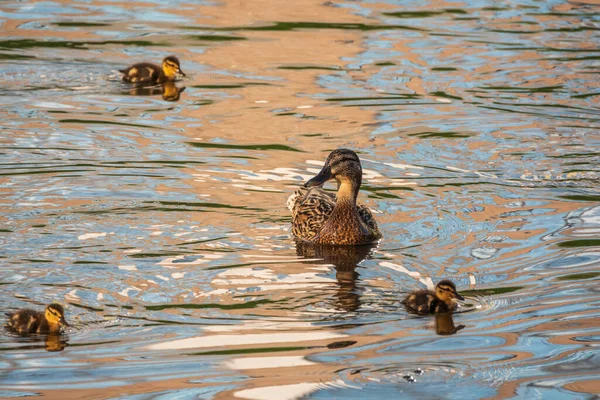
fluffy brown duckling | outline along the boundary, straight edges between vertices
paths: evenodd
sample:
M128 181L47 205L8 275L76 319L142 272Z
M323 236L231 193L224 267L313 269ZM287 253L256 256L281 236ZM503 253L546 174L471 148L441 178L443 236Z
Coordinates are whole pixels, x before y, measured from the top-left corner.
M71 326L66 321L64 317L64 310L61 305L54 303L46 307L44 313L29 309L22 309L12 313L7 313L8 318L7 325L8 329L21 334L34 333L40 333L44 334L51 333L59 333L61 326L67 327Z
M122 81L130 83L137 83L158 84L173 81L180 75L187 76L181 69L179 60L174 56L167 56L162 62L160 66L150 63L137 63L125 69L119 70L123 74Z
M414 313L422 315L433 313L440 313L452 311L457 307L453 299L465 300L462 296L457 293L455 284L448 280L442 280L435 286L435 292L427 289L415 291L408 295L402 302L408 311Z

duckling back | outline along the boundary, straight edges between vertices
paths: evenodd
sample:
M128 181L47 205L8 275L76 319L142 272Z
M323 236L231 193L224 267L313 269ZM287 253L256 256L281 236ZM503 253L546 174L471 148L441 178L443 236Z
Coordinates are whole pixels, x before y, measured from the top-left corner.
M49 325L43 313L28 309L24 309L8 315L7 328L18 333L39 333L48 332L50 329Z
M450 307L436 296L435 292L425 289L416 291L406 296L402 303L406 308L410 312L422 315L434 313L441 313L451 311Z
M145 62L135 64L123 70L119 70L123 75L122 79L124 82L135 83L158 83L161 79L161 67L157 65L150 63Z

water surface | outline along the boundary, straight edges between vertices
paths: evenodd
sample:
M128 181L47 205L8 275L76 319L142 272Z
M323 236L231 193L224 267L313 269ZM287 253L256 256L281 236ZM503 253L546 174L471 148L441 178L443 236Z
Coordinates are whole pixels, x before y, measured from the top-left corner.
M586 2L544 1L493 2L323 1L304 1L279 7L270 2L127 2L3 2L0 8L0 192L1 301L4 313L23 307L41 308L53 300L65 304L72 327L62 338L20 338L5 332L0 338L0 397L181 398L293 399L298 398L533 398L586 399L600 392L600 318L599 95L600 7ZM378 246L330 253L296 245L291 235L286 197L318 171L328 153L339 146L357 150L365 169L360 199L375 212L385 237ZM407 292L431 285L444 278L452 278L467 299L453 319L410 316L398 303ZM117 70L139 60L159 62L167 54L176 54L190 78L177 83L176 95L159 87L141 90L120 84Z

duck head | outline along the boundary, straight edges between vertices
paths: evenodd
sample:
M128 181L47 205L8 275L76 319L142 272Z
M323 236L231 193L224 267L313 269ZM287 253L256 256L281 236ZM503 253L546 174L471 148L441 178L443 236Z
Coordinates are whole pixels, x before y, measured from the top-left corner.
M45 313L45 317L50 325L61 325L66 327L70 326L65 319L64 314L64 310L62 306L58 304L54 303L46 307Z
M443 280L438 283L435 288L435 293L438 298L446 303L452 303L453 299L464 300L464 298L456 291L456 287L454 283L448 280Z
M187 76L181 69L179 60L174 56L168 56L163 60L162 64L162 68L164 75L170 79L175 79L178 75Z
M341 196L351 196L356 199L362 180L362 169L359 158L355 152L349 149L342 149L335 150L329 154L321 171L314 177L305 183L304 187L322 186L327 180L335 179L338 184L338 198Z

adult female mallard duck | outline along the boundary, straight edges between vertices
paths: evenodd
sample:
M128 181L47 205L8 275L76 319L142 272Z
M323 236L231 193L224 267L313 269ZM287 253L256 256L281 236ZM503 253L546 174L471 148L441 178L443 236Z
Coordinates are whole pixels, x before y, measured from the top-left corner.
M423 315L433 313L442 313L452 311L457 307L453 299L465 300L462 296L457 293L455 284L448 280L442 280L435 286L435 292L427 289L415 291L408 295L402 302L409 312Z
M362 170L359 158L354 151L347 149L338 149L331 152L319 174L305 183L304 187L295 192L288 200L288 206L292 213L292 233L296 238L313 243L332 245L358 245L372 243L380 239L382 235L370 210L365 206L355 204L362 180ZM322 190L323 183L334 178L338 184L337 195L331 195Z
M173 81L180 75L186 76L181 69L179 60L174 56L167 56L162 62L161 66L150 63L138 63L119 71L124 74L122 78L123 82L136 83L145 83L149 84L164 83L169 81Z
M67 327L71 326L66 321L64 317L64 310L61 305L54 303L46 307L45 312L40 312L29 309L25 309L19 310L13 313L7 313L8 318L7 327L14 332L25 334L30 333L59 333L61 326Z

